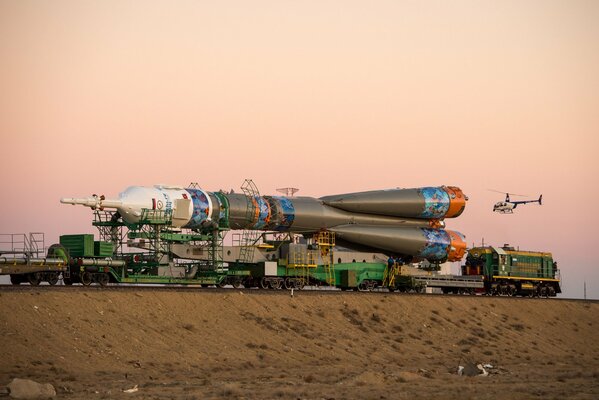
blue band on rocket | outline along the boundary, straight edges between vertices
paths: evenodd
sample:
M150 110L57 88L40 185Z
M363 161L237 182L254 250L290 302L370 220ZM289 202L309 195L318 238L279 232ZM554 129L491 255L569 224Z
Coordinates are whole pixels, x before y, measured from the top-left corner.
M432 260L444 260L447 256L447 250L450 245L451 241L449 234L444 230L422 228L421 230L427 240L425 247L420 252L420 257Z
M258 217L258 221L254 225L253 229L260 229L264 227L269 223L271 211L270 210L270 206L266 200L262 197L256 196L255 198L259 212Z
M191 195L193 206L193 212L192 217L190 221L186 226L188 228L199 228L208 218L210 210L209 209L209 202L206 193L201 190L189 188L187 190Z
M278 231L283 231L288 230L291 226L295 218L295 209L293 204L291 200L285 197L276 196L272 198L278 202L280 206L279 208L282 213L278 217L280 220L279 224L274 229Z
M425 204L424 210L421 215L424 218L443 218L449 209L450 203L449 196L446 191L438 187L425 187L425 188L418 189L424 198Z

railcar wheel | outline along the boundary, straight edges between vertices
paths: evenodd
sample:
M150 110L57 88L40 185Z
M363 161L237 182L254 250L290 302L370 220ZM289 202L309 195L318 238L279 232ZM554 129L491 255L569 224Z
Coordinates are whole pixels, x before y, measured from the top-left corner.
M269 287L269 283L264 276L260 281L260 288L263 289L268 289Z
M65 285L69 286L73 284L73 281L69 278L63 277L63 281L64 285Z
M289 290L295 287L294 281L290 280L292 279L288 277L284 279L284 285L285 289Z
M59 279L58 273L51 273L47 276L47 280L49 284L53 286L57 284Z
M237 289L239 289L241 286L241 281L236 279L232 282L232 286Z
M104 273L101 273L96 275L96 280L100 286L106 286L109 282L110 279L108 274Z
M271 280L269 283L270 288L274 290L280 289L281 287L281 281L277 280Z
M81 283L86 286L92 285L91 284L93 280L91 273L87 272L83 272L80 276Z
M39 272L34 272L36 273L32 273L28 274L27 278L30 284L30 285L35 286L39 285L41 281L41 277Z
M20 285L21 282L22 284L22 277L19 275L15 274L11 274L10 276L10 280L12 285Z

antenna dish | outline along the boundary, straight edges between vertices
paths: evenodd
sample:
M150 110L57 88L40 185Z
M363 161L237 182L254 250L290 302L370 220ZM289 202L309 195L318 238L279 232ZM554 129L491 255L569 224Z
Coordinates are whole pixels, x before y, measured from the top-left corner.
M277 191L287 196L288 197L293 197L295 193L299 191L299 188L287 187L285 188L280 188L276 189Z

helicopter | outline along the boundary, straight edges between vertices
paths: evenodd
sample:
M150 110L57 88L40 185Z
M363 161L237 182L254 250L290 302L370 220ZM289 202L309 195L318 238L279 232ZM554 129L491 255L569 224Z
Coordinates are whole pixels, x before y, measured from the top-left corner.
M505 193L506 195L505 201L501 201L496 203L493 208L493 211L503 214L512 214L514 209L520 204L535 203L542 205L542 193L537 200L530 200L514 201L510 200L510 193L500 192L501 193ZM516 195L519 196L521 195Z

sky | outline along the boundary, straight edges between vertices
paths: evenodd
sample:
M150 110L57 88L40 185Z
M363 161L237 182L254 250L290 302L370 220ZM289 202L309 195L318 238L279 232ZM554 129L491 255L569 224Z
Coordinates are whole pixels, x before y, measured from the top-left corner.
M57 241L60 234L93 232L90 209L59 204L59 198L102 194L113 197L130 185L199 183L204 190L238 189L247 177L254 180L262 194L274 194L277 187L300 187L298 195L316 196L384 188L453 185L461 187L470 199L462 217L446 221L447 227L465 233L469 244L511 244L522 249L552 252L561 269L564 297L582 298L585 281L589 298L599 299L599 267L596 256L599 188L599 1L564 1L281 1L55 1L1 0L0 11L0 233L45 232L46 246ZM520 206L512 216L492 213L492 206L504 196L489 189L543 198L543 205Z

